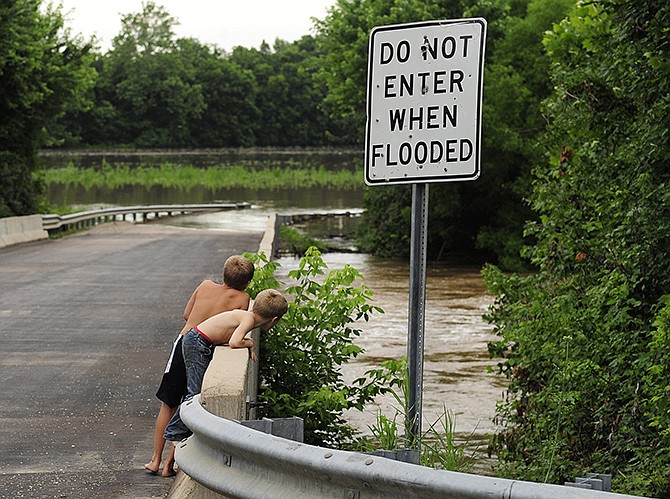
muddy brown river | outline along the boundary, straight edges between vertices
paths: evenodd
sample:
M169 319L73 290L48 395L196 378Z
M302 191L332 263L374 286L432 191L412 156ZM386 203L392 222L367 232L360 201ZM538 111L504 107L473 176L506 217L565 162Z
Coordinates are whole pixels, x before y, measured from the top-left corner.
M496 404L504 387L502 380L486 370L496 362L488 357L486 342L496 339L491 326L482 319L493 299L487 292L478 268L458 268L430 265L427 270L424 351L423 409L422 427L424 431L448 409L455 416L455 431L462 439L474 432L473 439L484 441L494 430L493 418ZM362 332L356 343L365 349L365 353L342 368L346 380L354 379L370 369L379 367L382 361L392 359L400 360L407 352L409 281L409 262L377 258L366 254L326 253L323 258L331 269L350 264L363 274L365 284L374 291L374 303L386 312L372 317L369 322L361 321L358 325ZM390 397L382 397L364 412L350 411L346 417L353 426L365 433L369 433L368 426L374 424L379 410L388 417L393 418L395 401ZM296 267L298 260L292 257L283 257L278 260L281 265L276 277L285 282L288 271Z

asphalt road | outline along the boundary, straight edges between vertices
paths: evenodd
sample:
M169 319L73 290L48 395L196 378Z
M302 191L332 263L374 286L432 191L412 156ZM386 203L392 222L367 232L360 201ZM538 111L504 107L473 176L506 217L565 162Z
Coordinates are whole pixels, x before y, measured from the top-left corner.
M155 394L173 339L183 325L182 311L193 289L206 277L220 281L224 259L233 254L257 251L262 234L258 232L217 232L169 227L158 224L136 225L118 221L58 240L46 240L0 249L0 498L134 498L165 497L174 479L146 474L142 466L151 456L154 423L159 406Z

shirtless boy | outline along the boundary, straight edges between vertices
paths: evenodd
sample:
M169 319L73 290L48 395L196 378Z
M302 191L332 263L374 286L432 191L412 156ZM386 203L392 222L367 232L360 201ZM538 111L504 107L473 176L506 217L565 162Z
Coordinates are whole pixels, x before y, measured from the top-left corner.
M160 468L165 442L163 435L166 427L186 392L186 374L182 352L183 335L194 326L212 316L225 311L237 309L248 310L251 297L244 291L253 278L254 266L250 259L235 254L226 260L223 270L223 284L217 284L210 280L205 280L194 290L184 310L185 325L175 340L156 396L161 402L154 435L154 446L151 461L143 466L149 472L155 474ZM167 477L175 475L173 453L171 448L163 467L162 476Z
M251 359L257 361L253 340L246 337L247 333L258 327L267 330L274 326L286 312L288 305L286 300L280 292L271 289L260 292L254 301L252 311L240 310L232 310L215 315L194 327L185 334L183 342L183 351L187 377L187 393L183 401L189 400L194 396L201 392L202 384L206 370L212 358L215 346L227 344L232 348L248 348ZM165 430L164 439L177 442L193 434L180 418L180 412L176 411Z

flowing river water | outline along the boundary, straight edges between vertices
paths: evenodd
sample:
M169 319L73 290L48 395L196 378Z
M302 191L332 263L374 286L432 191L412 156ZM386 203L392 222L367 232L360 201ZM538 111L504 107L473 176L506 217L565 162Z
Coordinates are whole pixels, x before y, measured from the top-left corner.
M448 410L454 415L455 431L463 440L472 434L473 441L481 442L496 429L493 422L496 404L504 387L501 380L486 369L495 362L488 358L487 342L496 339L491 327L482 318L493 299L487 293L481 276L477 268L457 268L432 264L427 269L426 288L422 427L424 431ZM364 284L374 291L374 304L382 308L385 313L373 315L369 322L361 321L357 324L362 333L355 342L364 349L364 353L343 368L344 379L351 380L364 374L367 370L380 367L382 361L392 359L399 360L407 354L409 281L409 263L404 261L378 258L366 254L350 253L327 253L322 256L330 268L340 268L349 263L364 275ZM346 417L358 430L368 433L368 425L374 425L379 411L392 419L397 405L392 397L384 396L364 412L350 411ZM280 282L297 263L297 258L283 257L278 260L282 266L277 273Z

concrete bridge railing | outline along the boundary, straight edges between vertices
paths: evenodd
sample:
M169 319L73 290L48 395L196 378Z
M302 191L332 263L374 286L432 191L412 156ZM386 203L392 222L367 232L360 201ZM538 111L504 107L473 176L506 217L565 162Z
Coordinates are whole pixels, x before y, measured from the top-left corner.
M31 215L27 216L0 218L0 248L17 244L48 238L48 232L44 229L43 224L42 215Z
M250 208L252 204L246 203L213 203L209 204L154 205L138 206L126 206L84 211L65 215L53 214L38 214L26 216L0 218L0 248L17 244L49 238L49 234L74 228L78 229L92 226L109 221L124 220L129 216L135 221L139 219L143 221L147 221L152 214L154 220L162 215L170 216L195 212L206 212Z

